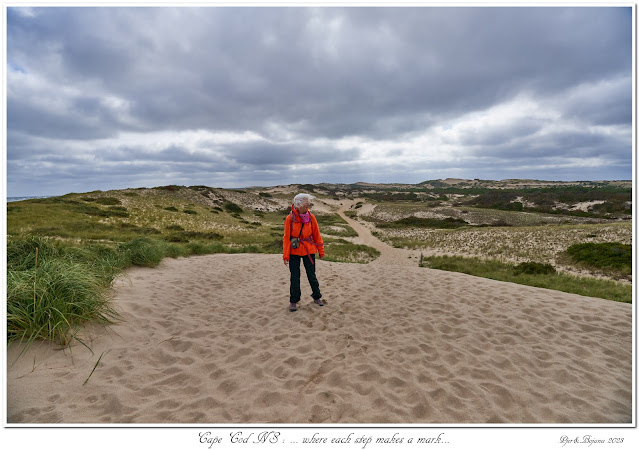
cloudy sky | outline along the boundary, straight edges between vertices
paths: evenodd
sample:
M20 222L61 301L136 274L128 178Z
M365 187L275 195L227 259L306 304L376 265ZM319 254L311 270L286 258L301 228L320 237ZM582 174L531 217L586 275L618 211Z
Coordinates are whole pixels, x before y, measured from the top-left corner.
M632 179L632 9L628 7L509 7L352 7L199 7L81 7L7 8L7 196L39 195L173 184L224 187L331 182L417 182L448 177L492 179L529 178L552 180Z

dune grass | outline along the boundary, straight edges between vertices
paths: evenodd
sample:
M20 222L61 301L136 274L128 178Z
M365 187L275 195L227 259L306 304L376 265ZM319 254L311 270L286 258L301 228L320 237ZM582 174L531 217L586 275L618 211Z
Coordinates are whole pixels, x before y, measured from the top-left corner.
M563 273L559 273L548 269L547 264L531 264L526 266L534 269L532 270L522 269L522 265L511 264L493 260L484 260L477 258L467 258L456 256L434 256L430 257L424 257L422 266L435 269L463 273L475 276L536 287L551 289L564 292L628 303L632 303L632 286L608 280L597 279L588 277L578 277Z
M109 288L114 278L126 263L120 254L103 248L66 248L41 237L28 237L24 239L9 242L7 250L7 325L8 341L32 342L37 339L47 339L67 346L86 322L109 324L118 319L118 315L109 302Z

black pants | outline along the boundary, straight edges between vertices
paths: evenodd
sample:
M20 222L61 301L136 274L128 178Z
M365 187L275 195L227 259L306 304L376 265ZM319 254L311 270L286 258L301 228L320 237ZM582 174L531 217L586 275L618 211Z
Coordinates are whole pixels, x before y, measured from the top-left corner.
M289 266L291 276L290 277L290 303L296 303L300 301L301 294L300 283L300 260L303 260L304 266L308 280L312 290L312 295L313 299L318 299L322 297L319 287L319 284L315 274L315 255L307 255L303 256L294 255L290 255Z

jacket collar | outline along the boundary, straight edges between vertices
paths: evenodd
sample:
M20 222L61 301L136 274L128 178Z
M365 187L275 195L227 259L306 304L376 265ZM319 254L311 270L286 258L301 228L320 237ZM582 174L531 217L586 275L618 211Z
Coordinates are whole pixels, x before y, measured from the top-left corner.
M293 204L291 207L291 209L293 216L294 222L302 222L302 220L298 212L295 208ZM310 209L309 208L309 212L311 215L312 217L312 213L310 213Z

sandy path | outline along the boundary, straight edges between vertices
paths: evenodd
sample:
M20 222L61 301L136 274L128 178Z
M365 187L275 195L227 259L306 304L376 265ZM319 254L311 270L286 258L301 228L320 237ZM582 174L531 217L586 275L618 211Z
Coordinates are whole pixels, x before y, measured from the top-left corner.
M374 236L369 228L363 225L359 222L347 217L344 213L357 203L358 199L351 201L345 200L337 213L358 233L358 237L353 239L353 243L367 245L380 251L380 256L370 264L379 265L393 265L416 266L419 264L420 252L415 250L397 249L383 242Z

